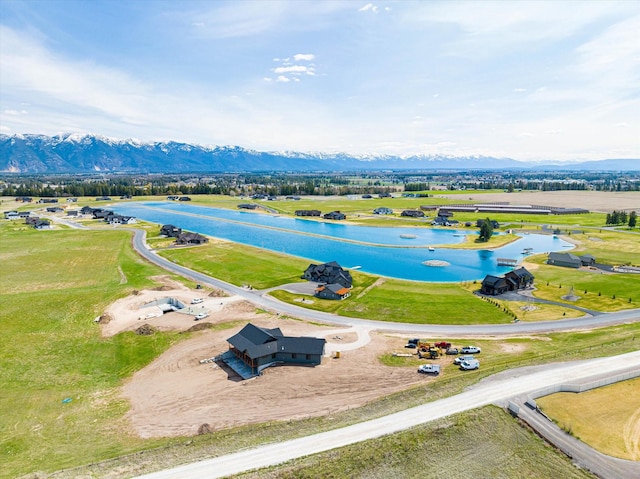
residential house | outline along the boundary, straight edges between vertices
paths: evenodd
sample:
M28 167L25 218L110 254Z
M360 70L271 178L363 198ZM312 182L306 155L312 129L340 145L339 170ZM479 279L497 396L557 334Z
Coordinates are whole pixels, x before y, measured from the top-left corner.
M322 299L337 300L342 300L349 297L351 294L351 288L345 287L341 284L337 283L330 284L326 284L318 286L315 290L314 296Z
M520 267L509 272L504 275L505 278L509 284L509 290L515 291L528 288L533 285L534 277L526 268Z
M318 217L321 215L321 211L317 210L296 210L295 213L296 216L307 216Z
M301 277L310 281L328 284L333 284L337 283L347 288L351 288L353 280L349 272L344 270L336 261L330 262L318 265L314 264L310 264Z
M496 229L500 227L500 223L495 220L490 220L491 223L493 228ZM478 219L476 222L476 227L482 227L482 224L487 220L485 219Z
M333 211L331 212L323 215L324 220L325 219L338 220L342 220L346 219L346 215L342 213L339 211Z
M70 198L66 198L66 202L70 203L79 201L77 197L68 197Z
M175 195L169 195L171 196L167 196L167 200L176 201L179 199L179 196Z
M56 213L64 211L63 208L57 207L48 207L47 206L46 211L52 213Z
M406 210L402 211L401 216L406 217L413 217L417 218L425 216L424 212L419 210Z
M580 256L580 261L581 259L582 266L592 266L596 264L596 258L589 254L585 254L587 255Z
M191 201L191 198L187 196L182 196L177 199L180 201Z
M15 211L8 211L4 212L4 215L5 219L12 220L20 219L20 216L18 212L14 210Z
M58 203L58 199L56 198L42 198L38 200L38 203L44 204L45 203Z
M93 215L93 208L92 208L88 206L81 207L80 214L85 215Z
M66 215L68 216L77 217L79 213L79 210L67 210Z
M379 207L373 210L374 215L375 214L382 215L388 215L393 214L393 210L391 208L385 207Z
M575 268L578 268L583 265L581 259L577 256L573 254L569 253L559 253L553 252L548 255L547 264L559 266Z
M255 204L247 203L243 203L236 206L240 209L242 209L253 210L257 208L257 205Z
M320 364L323 356L326 342L324 338L285 336L279 328L269 329L256 326L248 322L239 332L228 339L229 351L223 354L221 359L244 379L248 379L257 376L266 368L279 365L288 364L314 366Z
M181 245L198 245L206 243L210 240L204 236L196 233L186 232L188 233L180 233L176 239L176 244Z
M509 291L509 286L506 279L502 277L492 275L488 275L482 280L481 290L480 290L482 294L495 296Z
M166 224L161 227L159 235L160 233L161 237L163 235L169 237L173 237L177 238L182 232L181 228L175 226L170 224Z
M96 198L96 201L111 201L111 197L107 196L101 196Z

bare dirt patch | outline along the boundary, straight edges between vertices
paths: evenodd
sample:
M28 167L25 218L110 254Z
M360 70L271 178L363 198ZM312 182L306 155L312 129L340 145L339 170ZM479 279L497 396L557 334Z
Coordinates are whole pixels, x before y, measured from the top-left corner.
M269 368L260 377L247 381L241 381L232 373L214 363L200 364L200 360L210 358L229 349L227 339L237 332L245 323L222 331L206 330L172 348L136 374L124 385L122 395L132 403L127 417L134 431L142 437L161 437L197 434L203 423L212 431L243 425L268 421L296 419L329 414L359 406L374 399L432 379L416 373L415 368L397 368L385 366L378 361L381 355L398 347L398 338L370 332L371 341L361 348L349 350L348 344L356 345L357 334L264 314L253 314L252 322L261 327L280 327L285 334L324 337L328 340L327 350L341 350L341 358L324 357L321 365L315 367L285 366ZM248 320L251 313L243 314L243 319Z
M467 198L480 202L500 202L505 201L514 204L533 204L560 207L578 207L585 208L591 211L610 212L614 209L623 210L640 209L640 192L609 192L587 191L548 191L546 192L525 192L503 193L472 194Z

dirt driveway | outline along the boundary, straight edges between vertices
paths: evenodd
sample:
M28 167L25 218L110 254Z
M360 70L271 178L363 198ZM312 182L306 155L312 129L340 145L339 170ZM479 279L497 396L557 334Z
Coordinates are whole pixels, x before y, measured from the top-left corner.
M201 322L194 322L192 317L178 313L168 313L162 317L140 320L139 305L151 298L162 296L175 296L185 300L202 292L176 289L163 291L145 291L115 303L109 310L112 320L103 326L103 334L110 335L123 330L133 330L142 323L166 330L170 329L184 331L198 323L227 324L230 328L219 330L207 329L194 333L192 337L173 347L132 377L122 388L122 395L131 402L128 419L135 433L146 438L196 434L202 424L207 423L214 430L267 421L295 419L329 414L362 405L378 397L402 390L416 384L430 382L432 378L418 374L414 368L396 368L384 366L378 359L385 352L402 351L406 338L350 328L325 327L266 313L257 313L253 306L236 298L206 298L205 304L210 303L210 316ZM248 322L267 328L280 327L285 335L301 335L327 338L326 353L321 365L314 367L284 366L266 369L261 377L242 382L235 374L212 363L199 362L228 350L227 339L240 330ZM335 359L335 351L340 351L340 359Z

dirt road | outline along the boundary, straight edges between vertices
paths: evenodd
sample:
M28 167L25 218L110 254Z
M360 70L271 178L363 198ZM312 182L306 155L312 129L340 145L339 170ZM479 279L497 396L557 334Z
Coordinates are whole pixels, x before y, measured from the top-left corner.
M253 469L276 465L300 457L325 451L393 433L467 410L506 400L510 397L528 393L547 386L569 383L593 377L599 377L604 373L615 374L633 368L640 368L640 351L617 356L576 362L549 365L545 370L528 374L480 383L464 393L359 424L302 438L255 448L146 475L140 477L147 479L205 478L209 479L223 477Z

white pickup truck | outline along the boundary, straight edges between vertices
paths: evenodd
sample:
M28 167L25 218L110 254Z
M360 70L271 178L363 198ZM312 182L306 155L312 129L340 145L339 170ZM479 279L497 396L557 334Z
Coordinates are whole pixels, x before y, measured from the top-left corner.
M424 364L418 367L418 373L439 375L441 368L441 366L437 364Z

